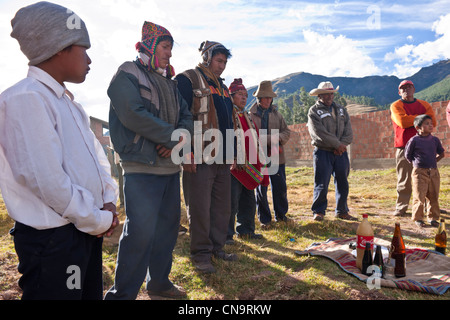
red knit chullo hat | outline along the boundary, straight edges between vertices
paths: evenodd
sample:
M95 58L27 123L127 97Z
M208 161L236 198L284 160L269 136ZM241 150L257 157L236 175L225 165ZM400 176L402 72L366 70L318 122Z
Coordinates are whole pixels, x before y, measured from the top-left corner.
M243 91L247 91L245 87L242 82L242 79L240 78L236 78L238 79L234 79L234 81L230 84L229 88L230 94L234 94L235 92L243 90Z

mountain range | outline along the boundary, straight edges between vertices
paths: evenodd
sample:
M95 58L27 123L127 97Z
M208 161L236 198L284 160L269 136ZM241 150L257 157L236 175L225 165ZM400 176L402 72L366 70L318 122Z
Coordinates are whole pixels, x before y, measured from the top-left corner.
M320 82L327 81L331 81L335 87L339 86L339 93L351 96L361 96L372 97L378 105L385 105L391 103L399 98L398 91L398 85L403 79L393 76L368 76L360 78L352 77L329 77L303 72L294 73L272 80L273 90L280 96L287 96L297 91L303 86L307 92L317 87ZM443 60L432 65L421 69L415 74L407 78L414 83L416 90L416 97L427 100L429 102L445 100L450 99L450 59ZM247 106L252 105L255 101L253 94L257 89L257 86L248 88L249 98L247 102Z

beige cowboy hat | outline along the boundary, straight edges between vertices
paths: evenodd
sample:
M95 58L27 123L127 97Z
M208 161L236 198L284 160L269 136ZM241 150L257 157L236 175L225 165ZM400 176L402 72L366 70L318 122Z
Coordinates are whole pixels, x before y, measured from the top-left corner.
M325 94L337 92L339 89L339 85L335 90L332 83L328 81L325 82L321 82L318 86L318 88L316 88L310 91L310 96L317 96L321 94Z
M253 96L261 98L270 97L275 98L273 97L277 97L277 94L273 91L272 87L272 83L269 81L265 80L260 83L256 92L252 94L254 95Z

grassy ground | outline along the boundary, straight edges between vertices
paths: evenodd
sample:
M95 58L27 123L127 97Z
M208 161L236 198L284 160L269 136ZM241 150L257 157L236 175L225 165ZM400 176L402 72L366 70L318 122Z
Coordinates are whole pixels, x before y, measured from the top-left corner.
M450 292L440 296L419 293L389 288L369 290L365 283L342 271L338 265L326 258L296 255L294 251L303 250L313 243L335 237L354 237L359 222L352 222L337 220L333 217L334 203L334 185L330 184L329 201L329 211L324 222L313 222L310 211L313 175L312 168L287 168L288 195L290 207L288 216L293 220L289 223L276 223L271 229L262 231L257 222L257 232L264 235L264 240L251 240L235 239L235 244L226 246L226 251L239 254L239 261L235 262L214 261L217 270L217 274L205 275L196 272L189 259L189 233L180 236L174 254L174 262L170 277L173 282L184 287L188 291L188 300L302 300L435 300L450 300ZM385 170L360 170L351 172L349 206L352 214L360 219L362 213L368 213L375 233L377 237L389 240L393 233L394 221L392 214L396 197L395 186L395 169ZM20 299L20 291L16 283L20 276L17 272L17 260L12 242L8 232L13 223L8 217L3 203L0 198L0 299ZM434 248L433 241L436 229L430 227L421 230L413 224L409 216L400 218L405 244L410 247ZM105 291L109 288L113 282L119 231L112 238L105 241L103 254ZM447 210L441 215L450 222L450 167L441 167L441 208ZM158 299L141 290L138 300ZM188 227L184 210L181 218L183 225ZM123 211L120 218L124 218Z

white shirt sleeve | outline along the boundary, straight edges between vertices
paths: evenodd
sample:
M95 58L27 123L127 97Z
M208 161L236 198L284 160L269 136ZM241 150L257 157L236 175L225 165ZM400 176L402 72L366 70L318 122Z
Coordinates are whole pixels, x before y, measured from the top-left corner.
M25 94L19 94L12 97L7 101L5 109L5 116L8 120L3 122L6 137L2 138L5 155L11 169L14 181L30 190L35 199L26 199L26 201L40 201L50 208L63 218L72 223L81 231L95 235L105 232L112 225L112 213L103 210L94 204L94 197L90 191L80 185L74 184L66 170L69 165L67 158L72 157L78 157L76 153L68 155L64 142L61 138L67 128L60 128L61 123L58 118L60 114L54 110L51 103L46 103L46 97L36 92L29 92ZM105 188L109 191L105 195L108 201L112 199L111 188ZM94 174L98 175L96 168Z

